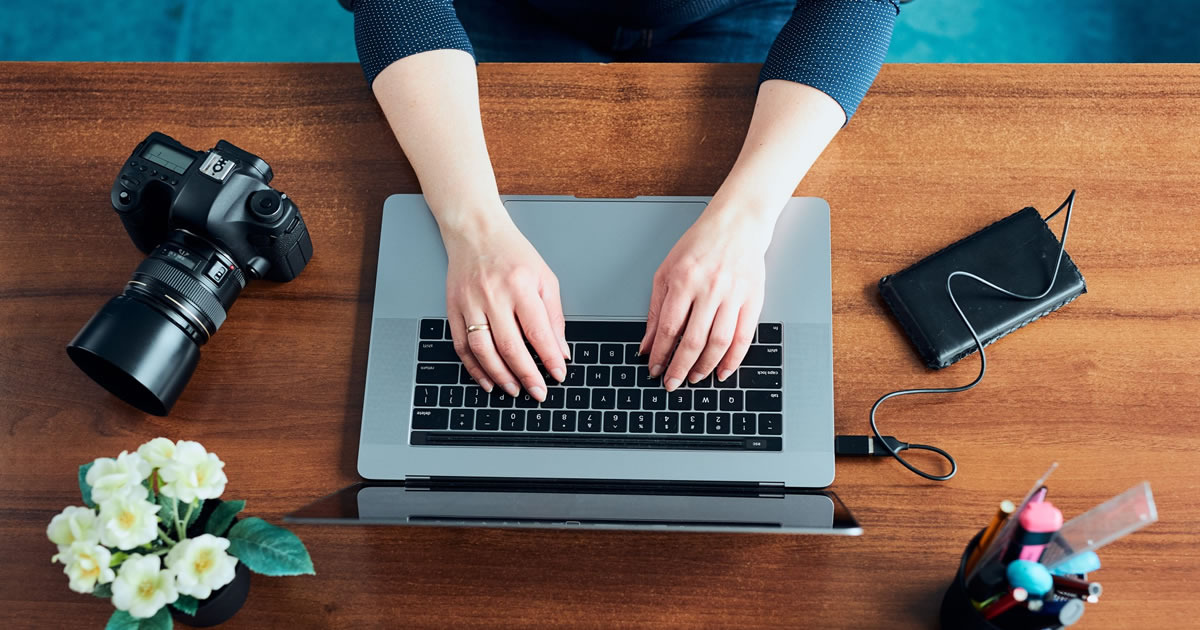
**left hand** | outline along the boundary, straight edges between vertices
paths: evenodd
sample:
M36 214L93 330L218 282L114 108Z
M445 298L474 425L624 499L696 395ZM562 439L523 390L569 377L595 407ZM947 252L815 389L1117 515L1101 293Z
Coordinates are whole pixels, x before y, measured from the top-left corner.
M777 213L762 214L735 207L710 205L672 249L654 276L646 331L639 352L648 352L651 377L662 374L666 391L673 391L686 379L693 384L716 370L718 380L723 381L740 365L754 337L763 302L765 283L765 255Z

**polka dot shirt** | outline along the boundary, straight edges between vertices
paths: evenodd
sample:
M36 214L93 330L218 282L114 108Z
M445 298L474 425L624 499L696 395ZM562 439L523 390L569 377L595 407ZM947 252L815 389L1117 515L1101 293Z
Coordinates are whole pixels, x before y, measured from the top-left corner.
M809 85L826 93L841 105L849 120L877 75L887 51L899 6L895 0L798 0L793 13L776 38L761 70L759 80L783 79ZM452 0L338 0L342 5L354 12L357 50L366 77L369 83L387 66L399 59L425 51L441 49L458 49L474 54L470 41L455 13ZM682 9L694 15L705 15L709 10L735 3L728 0L645 0L639 3L638 18L643 19L657 10L675 15Z

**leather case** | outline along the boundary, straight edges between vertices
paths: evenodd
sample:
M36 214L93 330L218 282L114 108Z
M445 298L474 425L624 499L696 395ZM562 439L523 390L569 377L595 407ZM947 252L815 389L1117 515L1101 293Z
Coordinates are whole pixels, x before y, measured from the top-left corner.
M880 292L927 366L940 370L975 352L977 347L947 294L945 281L951 272L958 270L970 272L1012 292L1028 295L1041 294L1051 279L1061 244L1034 207L1027 207L929 256L900 272L883 277L879 283ZM986 345L1060 308L1087 291L1085 281L1073 261L1064 251L1061 267L1052 290L1041 300L1025 300L1007 296L969 278L958 276L951 282L954 295L967 318Z

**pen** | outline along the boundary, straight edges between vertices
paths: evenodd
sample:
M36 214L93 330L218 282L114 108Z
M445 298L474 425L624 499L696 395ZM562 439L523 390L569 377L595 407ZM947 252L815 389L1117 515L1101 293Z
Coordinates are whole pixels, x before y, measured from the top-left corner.
M1052 575L1053 587L1055 591L1078 597L1090 597L1094 596L1098 598L1102 591L1101 583L1095 582L1089 582L1071 577Z
M969 558L965 566L964 574L969 575L975 564L983 554L994 538L997 532L1005 521L1015 510L1015 505L1009 500L1005 500L1000 503L999 508L985 529L974 551Z
M1028 599L1028 593L1024 588L1016 587L1001 596L994 602L982 611L985 618L991 620L1012 608L1018 604Z
M1037 612L1021 608L1016 608L1004 615L997 624L1008 630L1041 630L1045 628L1058 628L1075 624L1082 616L1085 609L1084 601L1077 599L1044 601L1041 607Z
M1050 503L1044 502L1030 502L1019 516L1017 529L1008 548L1004 550L1003 560L1006 564L1014 560L1020 559L1038 562L1045 546L1062 526L1063 520L1061 512Z

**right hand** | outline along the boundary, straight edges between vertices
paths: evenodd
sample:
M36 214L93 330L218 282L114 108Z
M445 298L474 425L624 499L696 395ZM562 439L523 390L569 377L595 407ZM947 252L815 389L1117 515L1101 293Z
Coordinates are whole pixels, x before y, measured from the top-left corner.
M481 387L490 393L496 384L510 395L516 397L522 387L539 402L545 401L547 386L525 343L526 338L551 376L561 383L565 378L569 348L565 339L565 326L557 278L532 245L520 232L501 207L470 229L442 230L448 258L447 287L447 312L456 351L470 374ZM487 323L491 329L467 333L467 326Z

